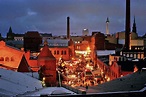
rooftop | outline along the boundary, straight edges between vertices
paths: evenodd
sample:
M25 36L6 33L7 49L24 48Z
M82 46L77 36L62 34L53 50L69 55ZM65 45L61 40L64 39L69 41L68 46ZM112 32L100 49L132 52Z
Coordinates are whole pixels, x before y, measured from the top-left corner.
M27 31L27 34L26 32L24 37L35 37L40 38L41 37L38 31Z
M146 71L140 72L142 71L138 71L138 72L124 76L125 77L118 78L114 80L101 84L100 84L96 86L89 87L89 89L93 89L95 90L91 93L95 93L108 92L119 92L124 91L122 92L127 91L138 91L144 88L146 83Z
M40 81L25 74L19 72L15 72L10 70L0 69L0 96L6 97L15 96L19 94L24 94L25 92L32 91L36 91L34 90L38 89L42 88L42 85Z
M96 52L98 57L99 56L104 56L112 54L115 54L115 50L98 50Z

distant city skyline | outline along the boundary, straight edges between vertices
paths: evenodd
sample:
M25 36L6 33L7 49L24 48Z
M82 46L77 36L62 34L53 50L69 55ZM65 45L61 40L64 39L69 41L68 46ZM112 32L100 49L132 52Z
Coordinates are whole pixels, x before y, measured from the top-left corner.
M0 32L2 36L6 36L6 34L8 31L10 26L11 26L14 33L25 33L28 31L38 31L41 33L51 33L54 35L66 35L67 31L67 19L68 15L70 18L70 33L74 35L80 35L82 34L82 30L85 28L89 29L90 34L94 31L99 31L103 33L106 33L106 22L107 16L109 19L109 33L112 34L120 31L124 31L125 29L125 8L126 4L125 1L127 0L14 0L0 0ZM133 29L132 28L134 16L136 21L137 31L138 35L144 35L146 32L146 18L145 20L146 14L146 0L131 0L131 30Z

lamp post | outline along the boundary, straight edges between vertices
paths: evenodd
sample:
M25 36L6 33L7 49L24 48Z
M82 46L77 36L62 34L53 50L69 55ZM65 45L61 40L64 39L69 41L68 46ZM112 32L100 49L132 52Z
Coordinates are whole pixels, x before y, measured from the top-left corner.
M79 71L78 73L78 85L79 83Z
M61 80L60 75L60 71L58 71L59 81L59 85L61 88Z
M69 71L68 70L66 71L67 75L67 85L69 81L68 78Z

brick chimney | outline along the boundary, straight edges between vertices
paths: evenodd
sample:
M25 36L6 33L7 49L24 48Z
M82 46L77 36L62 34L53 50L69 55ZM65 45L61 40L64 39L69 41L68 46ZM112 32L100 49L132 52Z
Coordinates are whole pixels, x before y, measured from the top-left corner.
M130 0L126 0L126 16L125 29L125 50L129 50L130 38L129 39L130 33Z
M67 17L67 39L70 39L70 19L71 18Z

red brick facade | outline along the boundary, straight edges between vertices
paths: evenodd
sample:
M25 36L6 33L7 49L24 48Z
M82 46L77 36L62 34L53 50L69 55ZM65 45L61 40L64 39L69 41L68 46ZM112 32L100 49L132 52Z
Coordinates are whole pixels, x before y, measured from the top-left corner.
M30 72L31 70L28 63L27 62L26 58L24 56L24 51L22 51L13 47L6 45L7 44L3 41L0 41L0 66L1 64L0 68L3 68L12 70L20 72Z
M48 45L44 45L44 46L41 52L40 51L40 55L38 57L38 66L40 66L41 70L41 72L40 72L43 78L45 78L45 83L50 86L56 86L57 79L56 78L56 59L52 54L50 50L48 49Z

